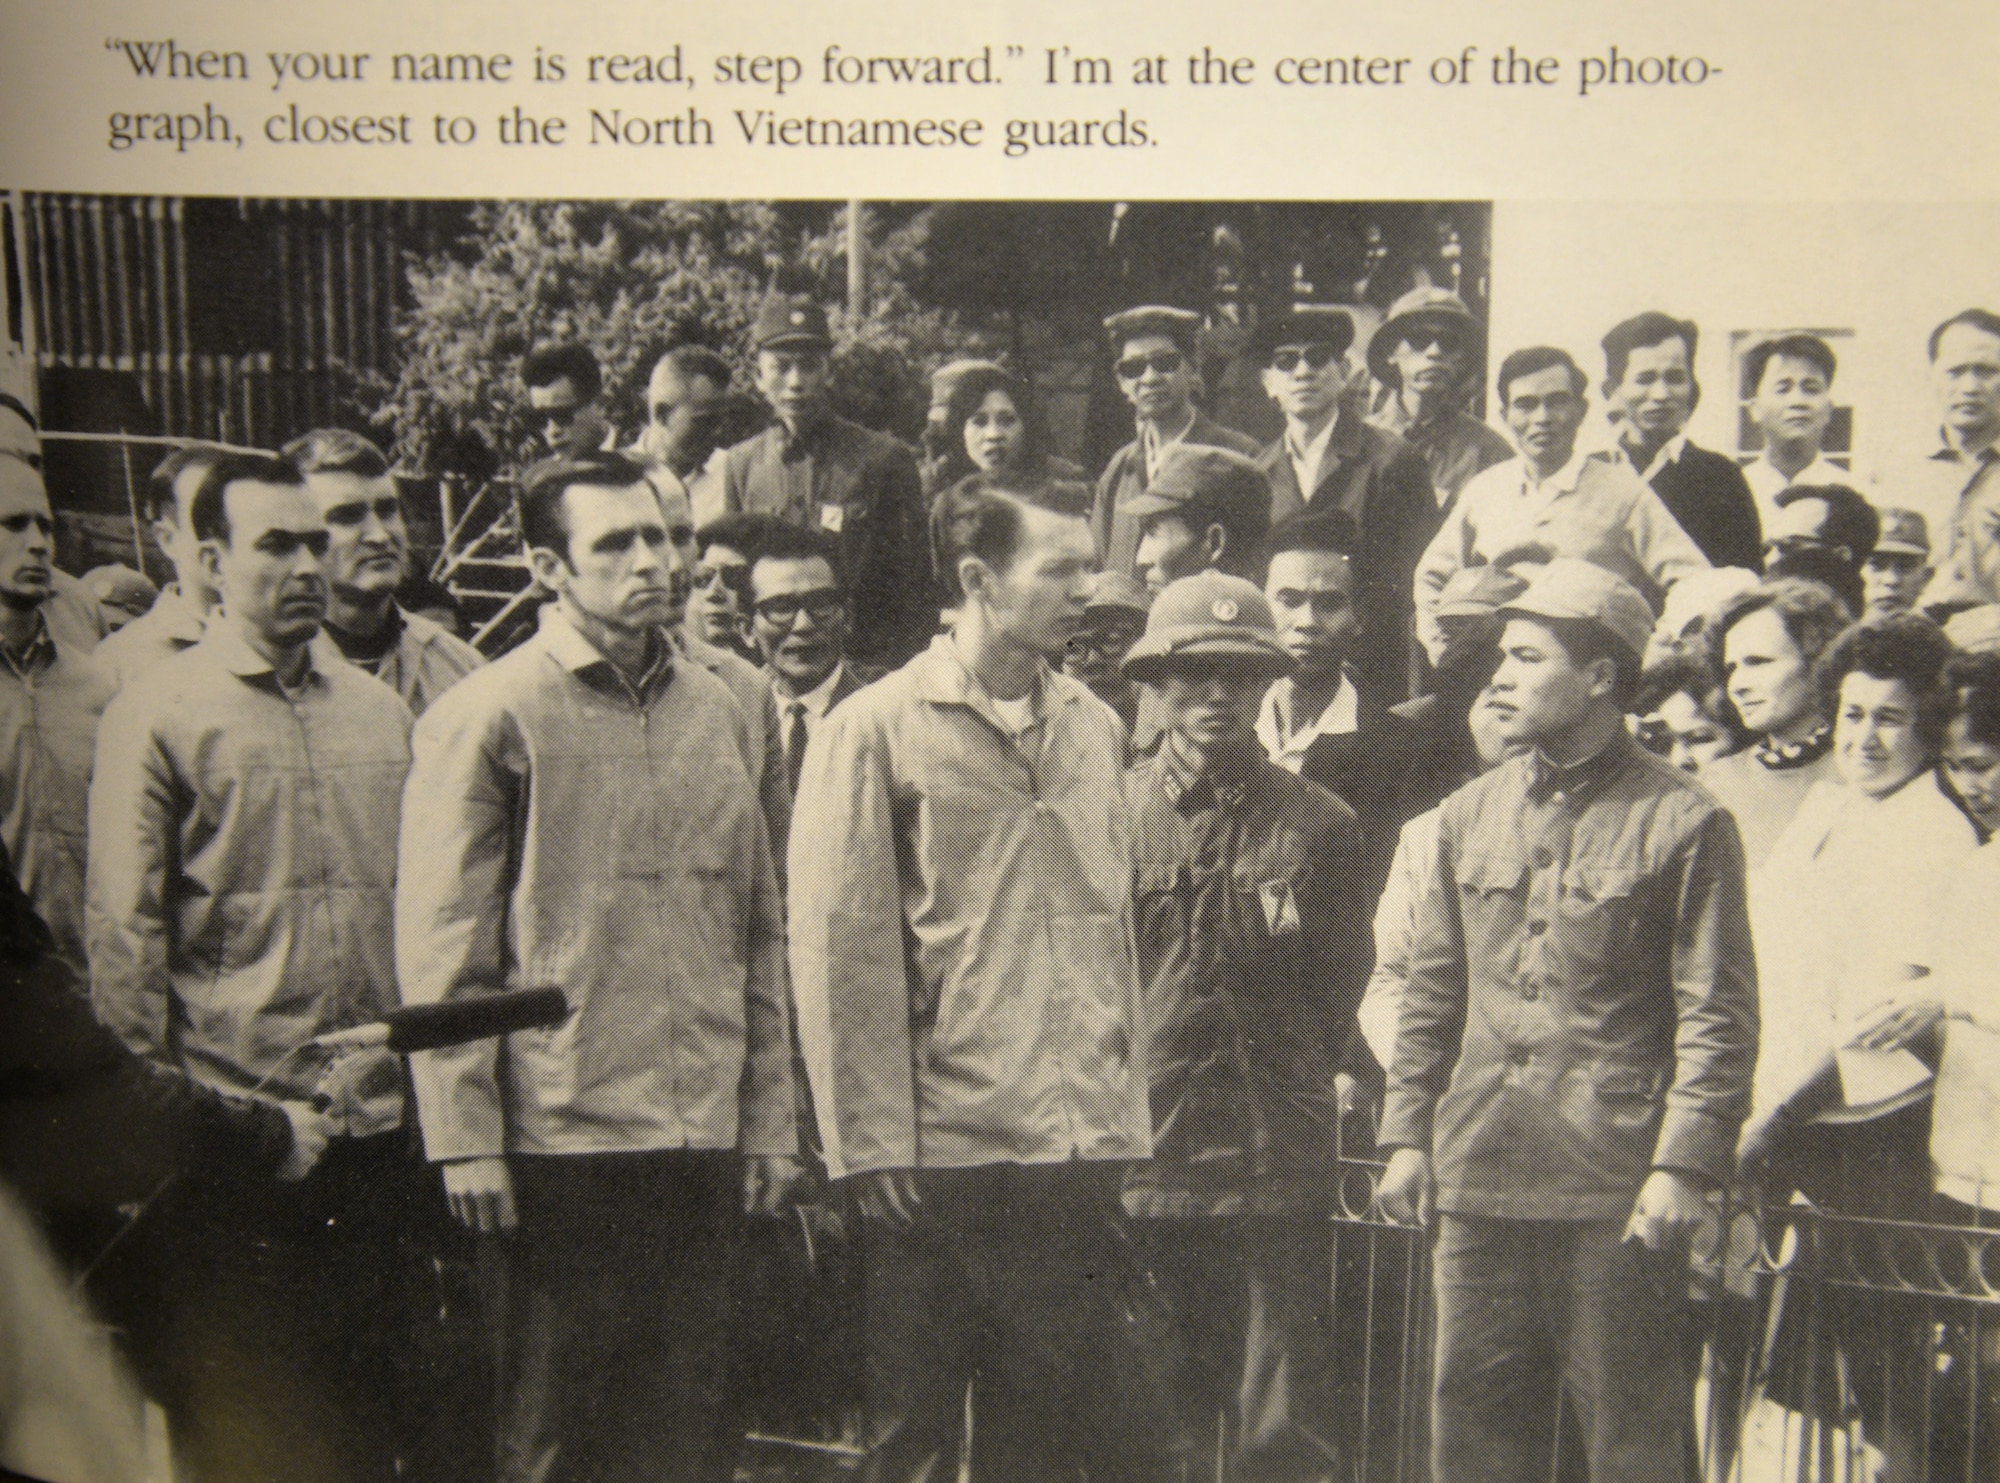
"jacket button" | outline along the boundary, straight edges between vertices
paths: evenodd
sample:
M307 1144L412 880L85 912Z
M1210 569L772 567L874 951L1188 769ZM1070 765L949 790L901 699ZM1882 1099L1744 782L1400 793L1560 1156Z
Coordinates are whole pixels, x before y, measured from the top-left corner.
M1546 919L1536 918L1527 922L1527 930L1531 936L1539 936L1545 932L1548 926Z
M1523 982L1521 989L1521 996L1524 1001L1536 1001L1539 996L1539 988L1533 981Z
M1533 860L1536 867L1543 869L1549 868L1554 862L1554 858L1551 852L1546 848L1537 848L1533 855Z

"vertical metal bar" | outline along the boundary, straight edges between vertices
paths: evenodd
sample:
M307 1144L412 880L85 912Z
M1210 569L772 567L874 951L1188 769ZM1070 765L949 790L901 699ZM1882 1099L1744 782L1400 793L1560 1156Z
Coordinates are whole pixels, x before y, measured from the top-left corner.
M130 442L121 440L119 447L123 477L132 532L134 552L134 569L146 576L145 549L142 518L134 478Z
M21 322L16 326L31 379L26 391L31 407L39 418L38 376L41 336L38 320L41 312L41 298L34 290L36 280L30 248L30 231L29 212L33 209L31 196L24 192L10 192L10 225L23 295Z
M860 199L849 199L846 209L846 299L850 321L858 324L865 315L867 290L864 206Z

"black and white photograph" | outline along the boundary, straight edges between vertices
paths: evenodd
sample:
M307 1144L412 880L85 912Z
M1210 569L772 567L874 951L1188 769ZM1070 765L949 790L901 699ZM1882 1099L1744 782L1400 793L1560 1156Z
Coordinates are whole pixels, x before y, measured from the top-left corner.
M508 199L100 194L0 191L0 975L0 1477L83 1483L1964 1483L2000 1477L2000 759L2000 204L1476 199Z

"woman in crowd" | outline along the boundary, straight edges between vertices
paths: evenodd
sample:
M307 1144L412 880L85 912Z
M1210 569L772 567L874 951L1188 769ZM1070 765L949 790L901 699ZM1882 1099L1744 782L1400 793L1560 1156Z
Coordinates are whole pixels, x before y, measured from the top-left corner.
M1078 466L1050 453L1038 422L1031 415L1027 389L1016 377L997 367L982 367L966 373L955 385L948 404L943 442L946 462L939 475L939 488L947 488L972 474L1022 474L1066 481L1081 481L1085 476Z
M1756 739L1752 745L1705 768L1702 779L1737 820L1750 870L1755 874L1811 787L1832 775L1833 726L1814 676L1814 666L1851 620L1834 595L1814 582L1771 579L1726 604L1706 628L1710 658L1744 730Z
M1720 681L1701 652L1676 652L1645 670L1631 711L1637 719L1636 738L1647 750L1664 757L1685 772L1704 774L1710 765L1743 750L1751 738L1742 727Z
M1928 1065L1936 1060L1936 1031L1946 1012L1936 972L1950 952L1950 894L1978 844L1971 823L1941 788L1936 769L1948 717L1942 678L1951 647L1937 626L1918 616L1854 625L1823 656L1818 672L1833 723L1834 780L1815 785L1771 850L1751 910L1759 970L1762 1025L1752 1113L1741 1144L1745 1174L1779 1201L1793 1191L1843 1215L1920 1221L1930 1206ZM1891 1476L1904 1476L1922 1442L1905 1400L1920 1381L1926 1338L1922 1316L1871 1293L1821 1292L1817 1315L1788 1306L1779 1325L1767 1395L1828 1425L1858 1410L1865 1440L1886 1456Z

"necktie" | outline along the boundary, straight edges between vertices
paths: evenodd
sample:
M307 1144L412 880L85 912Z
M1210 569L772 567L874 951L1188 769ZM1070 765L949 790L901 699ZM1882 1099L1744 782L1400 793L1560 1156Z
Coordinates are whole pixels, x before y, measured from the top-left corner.
M790 791L795 796L798 788L807 738L804 704L798 700L789 705L789 723L785 744L785 758Z

